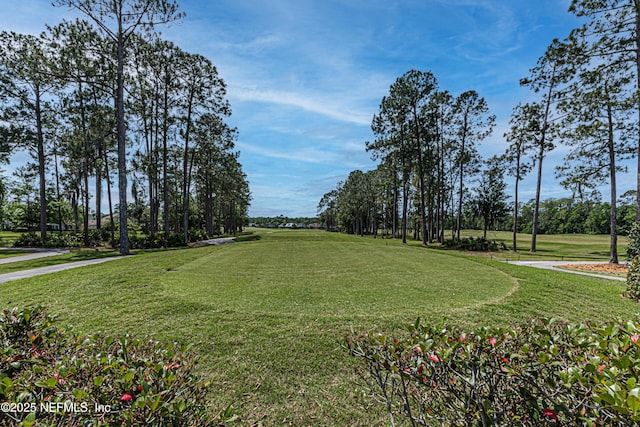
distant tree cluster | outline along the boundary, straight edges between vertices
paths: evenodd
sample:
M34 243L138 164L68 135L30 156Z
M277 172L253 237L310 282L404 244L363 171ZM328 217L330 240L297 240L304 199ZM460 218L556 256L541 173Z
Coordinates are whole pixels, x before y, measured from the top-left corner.
M588 232L604 232L600 219L591 221L584 216L582 226L551 226L544 216L553 200L542 206L543 160L558 144L568 148L565 162L555 171L562 184L575 195L566 205L583 208L592 202L592 209L608 208L606 233L610 234L610 262L618 263L617 232L628 224L619 225L620 218L628 218L627 212L619 216L616 174L624 170L620 163L635 156L640 163L640 96L637 91L640 86L640 3L626 0L593 1L573 0L569 11L585 19L585 24L574 30L563 40L554 40L521 84L534 92L539 99L514 106L508 131L504 136L509 145L504 155L484 160L479 157L476 146L491 133L494 121L483 98L472 90L455 97L439 89L432 73L412 70L396 80L371 123L376 141L365 144L382 163L371 173L354 172L335 190L325 195L318 206L321 217L347 231L362 233L382 228L406 242L407 224L414 223L415 236L423 242L443 242L445 228L450 227L459 241L466 210L481 218L484 231L503 222L512 208L513 251L517 250L515 233L524 229L532 234L530 251L535 253L537 233L568 232L567 227ZM534 169L536 174L536 194L529 212L522 212L518 194L520 183ZM601 204L598 200L586 201L585 197L601 184L609 184L610 202ZM509 208L503 176L506 172L515 179L514 201ZM635 200L635 222L640 219L640 168Z
M376 234L381 225L384 230L406 242L408 229L413 228L415 238L421 239L423 244L434 241L444 242L445 227L453 225L459 239L465 198L468 198L467 184L469 178L477 174L482 163L476 146L493 131L495 117L490 114L485 100L474 91L467 91L456 97L438 87L438 82L432 73L412 70L397 79L381 102L379 112L373 117L372 128L376 140L366 143L367 149L381 162L376 170L367 172L355 171L335 190L324 195L317 209L329 227L341 227L347 232L361 234ZM478 209L485 215L487 225L493 221L497 211L504 208L488 202L485 196L501 189L495 187L497 179L502 182L499 162L494 160L483 181L488 193L482 192L476 201Z
M17 227L40 230L42 240L46 239L48 228L67 229L71 223L77 231L81 226L88 240L88 229L103 227L103 197L106 189L109 223L113 239L118 224L120 252L128 253L128 224L132 220L148 233L183 233L188 242L189 229L200 229L211 235L224 231L232 233L242 227L251 198L247 182L234 147L237 132L224 122L230 113L225 84L210 60L200 55L186 52L160 37L157 26L181 19L176 2L169 0L56 0L55 5L75 8L86 20L64 21L36 36L4 31L0 33L0 148L4 162L16 150L27 150L35 161L16 170L13 183L2 188L10 201L4 215ZM119 203L115 207L110 194L118 185Z
M611 206L609 202L600 200L596 197L580 200L575 198L567 197L556 199L552 198L541 201L539 205L540 210L538 218L538 233L543 234L610 234L610 212ZM634 199L624 198L617 201L617 233L627 235L635 221L635 196ZM532 200L520 206L519 232L526 233L531 233L533 222L533 213L536 201ZM505 231L510 230L505 227Z
M320 219L316 217L287 217L283 215L272 217L250 217L246 220L248 225L253 227L274 228L308 228L315 229L321 227Z

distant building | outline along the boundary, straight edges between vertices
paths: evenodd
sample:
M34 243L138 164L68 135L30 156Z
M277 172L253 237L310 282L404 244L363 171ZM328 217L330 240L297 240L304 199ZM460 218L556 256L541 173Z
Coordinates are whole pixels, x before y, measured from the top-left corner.
M47 223L47 230L50 231L60 231L60 224L54 223ZM62 226L62 231L70 231L74 229L74 225L73 224L63 223Z
M97 228L97 220L95 219L90 219L88 222L88 229L91 230L96 230ZM110 221L110 219L109 215L106 215L102 217L101 222L101 226L102 226L106 225L104 224ZM81 221L80 226L81 230L83 228L83 224Z

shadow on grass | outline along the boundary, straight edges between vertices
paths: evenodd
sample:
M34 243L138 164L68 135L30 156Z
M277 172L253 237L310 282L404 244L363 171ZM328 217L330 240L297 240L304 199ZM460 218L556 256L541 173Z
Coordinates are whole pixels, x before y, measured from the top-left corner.
M248 234L246 235L240 235L235 238L236 242L240 242L255 241L261 240L261 236L257 234Z
M66 260L67 262L71 262L87 260L96 259L107 258L117 256L120 254L115 250L108 250L86 249L81 249L79 250L71 250L71 254Z

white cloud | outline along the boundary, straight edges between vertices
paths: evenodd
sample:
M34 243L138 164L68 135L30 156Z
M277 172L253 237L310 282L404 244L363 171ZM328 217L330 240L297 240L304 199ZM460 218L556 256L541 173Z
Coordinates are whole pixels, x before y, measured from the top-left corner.
M372 113L365 111L359 111L355 109L347 107L333 100L326 99L322 99L316 95L274 90L265 90L254 88L232 88L229 88L229 97L241 101L272 103L291 106L328 117L334 119L355 124L368 126L371 122Z
M235 146L243 153L251 154L254 159L258 156L270 158L287 160L289 161L332 166L339 165L345 168L360 168L364 167L362 159L355 159L349 158L346 153L315 146L291 148L273 147L268 145L262 146L239 141ZM364 150L357 153L364 153Z

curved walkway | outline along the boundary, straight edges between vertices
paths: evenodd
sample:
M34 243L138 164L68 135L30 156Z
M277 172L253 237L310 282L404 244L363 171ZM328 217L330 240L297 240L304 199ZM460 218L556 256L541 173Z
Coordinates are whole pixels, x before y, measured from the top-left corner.
M4 274L0 274L0 283L2 283L56 272L105 262L122 258L121 256L115 256L113 257L85 260L25 270L16 271ZM30 260L46 257L69 253L69 250L45 249L23 249L26 251L35 252L31 254L17 256L0 259L0 264L4 264Z
M105 262L117 259L123 258L123 256L112 256L114 257L85 260L43 267L0 274L0 283L12 281L66 270ZM4 258L0 258L0 264L4 264L30 260L52 256L69 253L69 250L59 249L35 248L0 248L0 251L5 250L22 250L34 253ZM199 246L210 245L218 245L231 243L235 243L235 236L228 238L219 238L198 242Z
M18 251L31 252L33 253L22 255L12 256L4 258L0 258L0 264L4 264L37 259L47 257L63 254L69 253L69 250L61 249L30 248L0 248L0 252L5 251Z
M619 281L626 281L626 278L581 271L561 268L561 267L566 265L589 264L606 264L606 262L580 261L533 261L529 260L525 261L513 261L505 260L506 263L518 265L538 268L563 272L567 273L583 275L587 276L607 279Z

